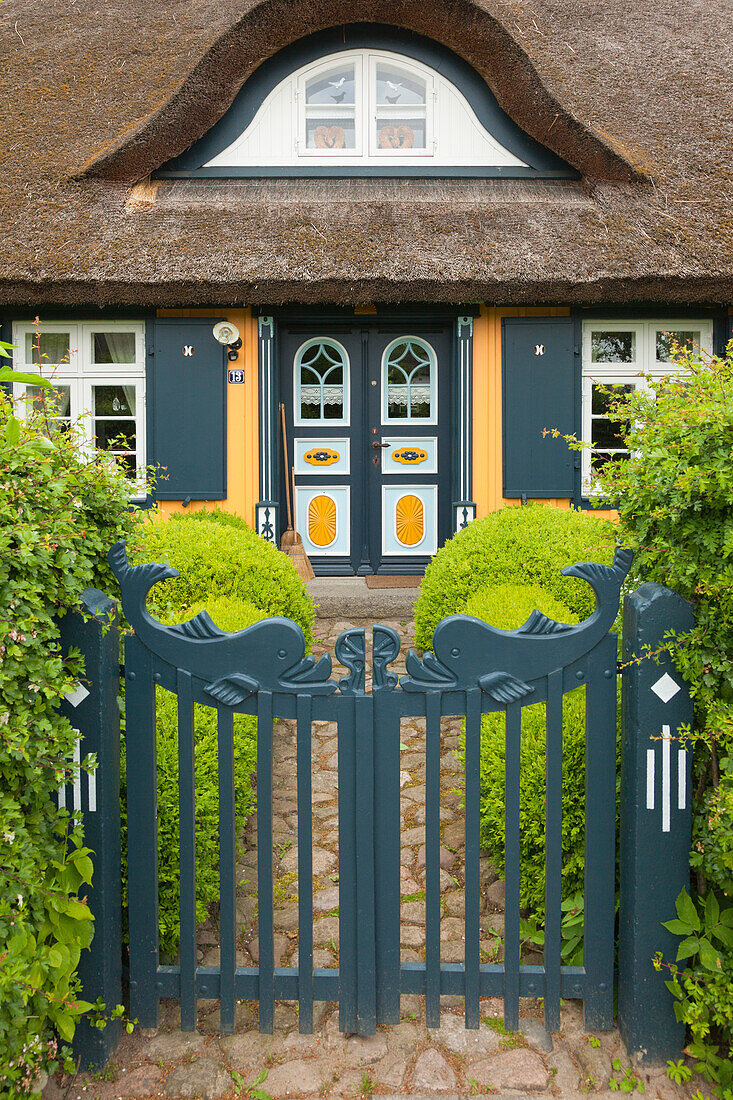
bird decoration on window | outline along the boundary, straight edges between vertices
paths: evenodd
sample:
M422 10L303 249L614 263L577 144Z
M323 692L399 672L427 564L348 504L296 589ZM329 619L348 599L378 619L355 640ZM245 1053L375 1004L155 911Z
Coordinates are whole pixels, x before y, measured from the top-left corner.
M329 81L329 85L335 89L335 91L331 93L331 98L337 103L342 102L345 97L346 92L341 90L346 80L346 76L342 76L336 81Z
M392 95L385 94L385 98L388 103L393 104L397 103L401 95L401 91L400 90L403 86L402 82L394 82L387 79L386 83L392 93Z

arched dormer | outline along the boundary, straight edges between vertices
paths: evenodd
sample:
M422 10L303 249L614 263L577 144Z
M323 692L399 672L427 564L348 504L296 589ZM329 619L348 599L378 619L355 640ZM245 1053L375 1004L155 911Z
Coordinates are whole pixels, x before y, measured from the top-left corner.
M315 33L288 46L264 62L243 85L228 110L211 129L183 153L155 172L158 177L342 176L489 176L509 178L577 178L578 172L528 135L502 110L485 81L465 60L438 43L395 27L357 24Z

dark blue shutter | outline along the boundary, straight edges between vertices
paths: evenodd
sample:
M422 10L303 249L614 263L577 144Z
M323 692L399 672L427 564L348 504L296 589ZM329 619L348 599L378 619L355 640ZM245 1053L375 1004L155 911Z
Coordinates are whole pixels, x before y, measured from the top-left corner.
M156 318L153 324L153 338L148 340L147 388L148 392L149 462L164 468L158 475L157 499L170 500L195 499L214 500L226 498L226 377L224 348L213 338L212 329L219 317L205 318Z
M505 318L502 323L503 383L503 497L573 498L576 487L576 467L579 463L579 453L571 451L563 439L543 435L543 430L557 428L562 434L573 434L577 431L576 412L579 406L579 389L576 381L574 323L573 318Z

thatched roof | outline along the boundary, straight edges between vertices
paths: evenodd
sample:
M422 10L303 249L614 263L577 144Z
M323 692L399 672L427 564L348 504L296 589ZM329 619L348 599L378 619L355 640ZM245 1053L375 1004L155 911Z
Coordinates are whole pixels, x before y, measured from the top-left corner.
M6 0L0 7L3 37L0 79L4 164L0 179L4 258L0 294L6 305L104 304L155 305L438 300L527 303L636 301L733 303L731 45L729 0L314 0ZM581 172L581 181L408 180L147 180L150 173L191 144L219 118L259 61L307 33L346 21L397 24L442 42L477 68L514 121Z

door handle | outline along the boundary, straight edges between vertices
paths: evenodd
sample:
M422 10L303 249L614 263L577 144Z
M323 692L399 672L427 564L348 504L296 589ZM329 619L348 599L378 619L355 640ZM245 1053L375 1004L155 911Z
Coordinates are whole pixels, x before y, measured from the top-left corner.
M390 444L386 442L382 442L374 440L371 445L374 450L377 450L381 448L386 448L390 446Z

